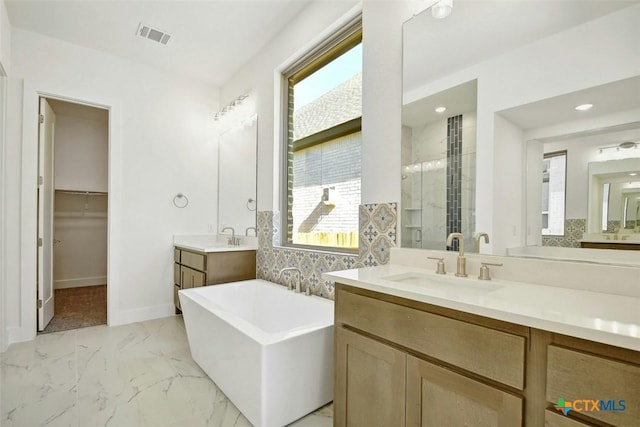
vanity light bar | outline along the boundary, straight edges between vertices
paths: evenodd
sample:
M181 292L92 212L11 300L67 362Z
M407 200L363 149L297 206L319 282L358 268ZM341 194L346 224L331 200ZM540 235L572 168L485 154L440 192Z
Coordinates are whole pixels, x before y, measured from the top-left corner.
M250 96L246 94L245 95L241 95L239 96L233 101L221 109L221 110L216 113L214 117L214 121L219 121L224 115L229 113L231 112L237 107L242 104L244 100L245 100Z
M636 142L630 141L626 141L617 145L602 147L599 148L599 153L603 153L604 150L613 149L617 150L615 151L620 151L620 149L637 149L638 147L638 143Z

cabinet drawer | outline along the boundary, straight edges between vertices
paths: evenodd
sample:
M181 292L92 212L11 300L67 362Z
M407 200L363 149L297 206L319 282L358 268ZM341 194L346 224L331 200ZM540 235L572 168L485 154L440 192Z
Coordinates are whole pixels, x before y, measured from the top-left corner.
M206 270L206 256L202 254L181 250L181 264L192 268L197 270L204 271Z
M640 419L640 365L633 364L568 349L551 344L547 349L547 380L546 397L548 402L555 403L560 398L578 405L575 410L586 416L618 426L637 426ZM583 400L601 400L606 407L595 410L591 403L577 402ZM624 400L624 411L619 403Z
M249 251L242 251L220 252L210 254L207 267L208 284L217 284L252 279L256 279L256 252L253 250Z
M178 293L180 289L180 287L176 285L174 285L174 303L175 307L181 310L181 307Z
M174 248L174 262L180 263L181 261L181 251L180 249Z
M559 412L554 412L548 409L545 413L545 427L589 427L589 425L567 417L563 415Z
M393 342L424 354L521 390L524 386L525 338L523 337L403 306L355 294L339 289L336 296L338 311L336 315L336 324L343 323Z
M182 286L182 283L180 270L181 266L177 263L174 263L174 284L181 286Z

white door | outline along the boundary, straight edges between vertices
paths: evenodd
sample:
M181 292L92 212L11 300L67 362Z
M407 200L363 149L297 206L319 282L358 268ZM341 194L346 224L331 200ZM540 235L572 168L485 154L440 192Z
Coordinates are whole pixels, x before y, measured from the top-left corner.
M38 206L38 275L37 279L38 293L38 330L42 332L51 320L54 314L53 267L53 222L54 200L54 176L53 172L54 162L54 140L55 114L46 99L40 97L39 152Z

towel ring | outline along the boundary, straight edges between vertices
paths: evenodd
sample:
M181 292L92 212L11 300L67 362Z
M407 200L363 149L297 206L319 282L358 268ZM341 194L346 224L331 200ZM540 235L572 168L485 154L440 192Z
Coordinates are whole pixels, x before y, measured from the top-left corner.
M258 206L251 208L250 204L256 202L256 200L252 198L249 198L247 201L246 206L249 211L255 211L257 207Z
M178 193L173 199L173 204L178 208L185 208L189 203L187 196L181 193ZM184 199L184 201L180 200Z

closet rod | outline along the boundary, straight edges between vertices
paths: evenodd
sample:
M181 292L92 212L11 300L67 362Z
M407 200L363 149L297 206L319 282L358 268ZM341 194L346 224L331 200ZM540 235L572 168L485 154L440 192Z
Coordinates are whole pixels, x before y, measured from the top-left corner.
M64 190L63 190L56 190L54 191L66 194L82 195L89 196L107 196L108 194L107 192L87 191Z

